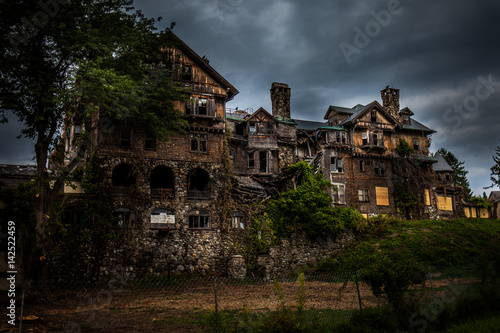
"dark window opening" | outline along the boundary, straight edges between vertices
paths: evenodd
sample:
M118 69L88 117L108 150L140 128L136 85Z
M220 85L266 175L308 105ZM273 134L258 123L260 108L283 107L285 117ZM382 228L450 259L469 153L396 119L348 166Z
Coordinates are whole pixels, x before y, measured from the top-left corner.
M249 133L251 134L255 134L256 132L256 124L254 123L249 123Z
M268 152L266 151L261 151L259 154L259 164L260 162L259 172L263 173L267 173L268 171Z
M207 151L207 135L205 134L191 134L191 140L190 147L191 152L201 152L206 153Z
M198 100L198 114L201 115L208 115L208 112L207 99L201 98L199 99Z
M374 171L375 175L378 175L379 173L379 161L375 160L374 163Z
M368 145L368 134L367 132L363 132L362 135L362 145Z
M129 187L135 184L136 180L134 175L133 172L133 167L129 164L119 164L113 169L112 176L112 185L118 187Z
M361 160L359 164L359 170L360 172L364 172L365 170L365 161Z
M194 107L193 100L191 99L185 102L185 113L186 115L190 115L195 113L194 111Z
M331 157L331 162L330 164L332 173L342 173L344 172L343 167L343 162L342 157Z
M410 125L410 116L408 115L403 115L403 124L406 125Z
M373 110L372 112L371 110L371 120L372 122L376 122L377 120L377 111Z
M206 199L209 195L209 176L207 172L201 169L197 168L190 171L188 178L188 197L193 198L199 198Z
M182 80L185 81L192 81L192 66L187 65L182 67Z
M254 168L255 166L254 152L250 152L248 155L248 168Z
M270 134L274 134L274 124L270 122L268 123L267 124L267 133Z
M174 193L174 176L172 171L170 168L163 166L158 166L153 169L151 173L150 183L151 195L155 197L159 196L166 199L173 197Z
M385 163L384 161L380 161L380 174L383 175L385 174Z
M146 132L144 148L150 150L156 150L156 138L152 133L148 132Z
M413 141L413 146L414 150L418 151L419 147L419 140L418 138L414 138Z
M127 127L123 127L121 130L121 138L120 145L123 147L131 147L131 128Z
M192 215L189 216L189 223L188 227L191 229L209 229L210 227L210 216L208 212L202 210L194 212Z

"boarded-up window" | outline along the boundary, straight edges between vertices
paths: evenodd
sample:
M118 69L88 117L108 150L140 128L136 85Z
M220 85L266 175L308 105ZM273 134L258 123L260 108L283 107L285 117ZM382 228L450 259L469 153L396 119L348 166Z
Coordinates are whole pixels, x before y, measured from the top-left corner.
M470 208L468 207L464 207L464 211L465 217L469 218L471 217Z
M425 204L426 206L430 206L431 205L430 194L430 190L428 189L424 189L424 196Z
M477 218L477 212L475 207L471 207L471 217L473 218Z
M388 188L386 187L376 187L376 201L378 206L389 206Z
M438 210L449 211L453 211L452 199L451 197L437 196L437 206Z
M485 208L480 208L480 218L489 218L488 210Z

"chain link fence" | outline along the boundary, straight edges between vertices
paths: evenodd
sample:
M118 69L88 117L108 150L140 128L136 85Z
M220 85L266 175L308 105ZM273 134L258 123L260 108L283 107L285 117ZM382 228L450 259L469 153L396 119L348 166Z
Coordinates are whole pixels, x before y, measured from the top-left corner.
M195 277L148 277L125 281L116 280L103 283L79 281L54 282L42 289L30 283L25 284L24 300L18 299L23 311L22 329L26 332L49 332L54 331L79 332L252 332L271 322L272 315L280 312L283 317L299 314L302 325L310 325L319 331L332 332L335 326L349 321L354 311L377 307L388 304L384 297L375 297L370 288L358 272L339 272L339 273L307 275L301 277L293 275L270 279L248 277L240 281L224 277L199 276ZM430 267L425 284L408 291L418 299L422 309L433 309L436 314L439 307L470 291L471 287L484 282L479 271L469 267ZM419 318L420 312L416 312L415 320ZM491 273L496 269L491 265Z

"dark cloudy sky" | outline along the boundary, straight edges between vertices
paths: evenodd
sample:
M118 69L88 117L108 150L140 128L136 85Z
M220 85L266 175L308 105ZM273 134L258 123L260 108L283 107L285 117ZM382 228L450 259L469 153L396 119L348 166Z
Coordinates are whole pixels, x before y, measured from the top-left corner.
M174 32L201 56L206 55L212 66L241 92L227 106L241 109L262 107L271 111L269 92L272 81L288 83L292 89L291 106L293 118L321 121L329 105L352 106L380 99L380 90L388 85L400 89L401 107L408 106L415 114L415 119L440 132L433 135L432 152L443 146L465 162L474 194L482 194L484 186L488 185L495 147L500 144L500 6L499 0L455 1L434 0L370 0L351 1L345 0L138 0L134 5L150 17L164 17L158 25L162 29L176 21ZM14 139L18 132L15 124L0 127L3 143L0 149L0 163L27 163L32 155L30 143Z

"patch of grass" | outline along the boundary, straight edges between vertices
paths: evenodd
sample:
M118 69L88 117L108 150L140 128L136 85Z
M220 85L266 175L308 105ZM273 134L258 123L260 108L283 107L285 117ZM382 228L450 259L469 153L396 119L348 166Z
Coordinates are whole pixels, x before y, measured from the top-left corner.
M500 316L495 316L495 317L477 320L472 321L461 324L453 327L446 331L446 333L468 333L472 332L483 333L498 332L500 329Z

